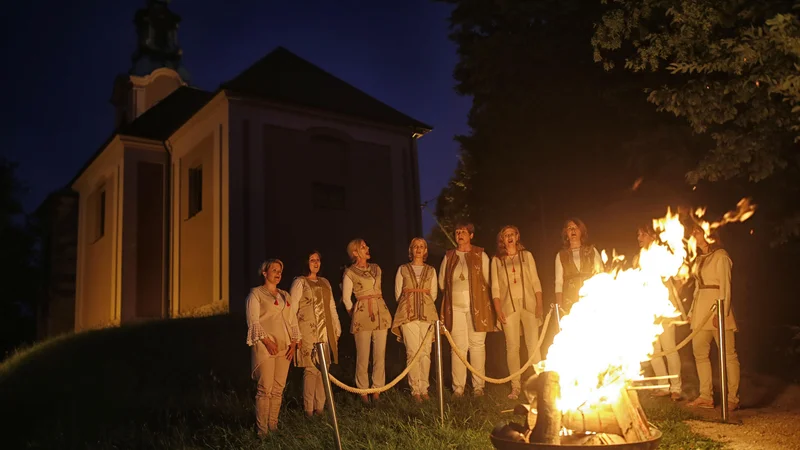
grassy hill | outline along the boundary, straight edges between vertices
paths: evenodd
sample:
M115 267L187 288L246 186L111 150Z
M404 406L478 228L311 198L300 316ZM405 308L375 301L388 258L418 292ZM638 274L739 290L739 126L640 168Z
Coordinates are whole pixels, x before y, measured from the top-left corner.
M302 411L302 369L291 369L281 419L281 430L262 443L256 439L253 429L253 383L249 378L249 351L243 341L247 331L241 317L224 316L156 321L65 336L36 345L0 363L0 404L5 412L3 448L242 448L313 449L333 448L333 430L324 418L306 419ZM505 398L508 386L490 386L486 398L446 398L447 426L437 427L438 413L435 400L421 405L414 404L402 384L385 395L379 406L365 410L353 395L337 390L335 396L345 448L439 448L480 449L492 448L487 435L496 424L512 418L499 412L514 405ZM668 404L649 408L666 435L661 448L689 448L701 442L679 421L686 417ZM343 364L334 367L334 374L346 381L352 380L352 340L347 333L342 340ZM396 352L388 351L387 377L394 378L405 364Z

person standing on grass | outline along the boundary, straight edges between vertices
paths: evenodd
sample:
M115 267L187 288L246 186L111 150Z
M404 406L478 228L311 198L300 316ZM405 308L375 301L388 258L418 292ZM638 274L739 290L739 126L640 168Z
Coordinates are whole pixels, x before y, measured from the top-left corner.
M440 312L440 317L460 351L468 356L470 363L480 375L485 375L485 364L486 356L485 341L487 333L496 331L496 316L489 296L489 258L482 248L471 244L474 234L474 226L470 223L458 223L455 229L456 248L447 251L440 267L439 280L439 287L444 294ZM455 352L451 351L453 389L455 396L462 396L466 385L467 368ZM485 381L472 373L471 378L475 396L484 396Z
M315 366L316 357L311 358L315 343L324 342L328 344L328 359L338 364L338 339L341 334L341 328L331 287L327 279L318 276L321 266L321 254L317 251L312 251L308 256L305 266L305 275L295 278L290 289L292 307L296 315L302 339L296 360L297 366L304 367L303 384L303 397L305 414L309 417L323 413L326 399L321 372Z
M517 227L509 225L501 229L497 236L497 252L491 263L491 288L494 309L504 332L506 344L508 371L512 374L520 369L520 335L524 332L526 346L529 358L534 355L534 363L538 362L541 358L538 346L539 334L539 322L543 316L542 289L533 255L520 243L520 234ZM517 399L521 391L521 379L518 375L511 382L512 389L508 399Z
M438 318L434 302L437 295L437 278L435 268L424 263L428 255L427 241L418 237L411 240L409 248L409 256L410 262L399 267L395 279L395 295L398 306L395 314L392 330L400 342L404 342L406 348L407 364L411 363L418 350L422 352L415 366L411 368L408 374L408 380L412 395L416 402L429 399L428 388L431 357L432 336L424 340L432 324Z
M279 412L289 367L301 338L296 316L292 311L289 293L276 287L281 279L284 265L279 259L270 259L261 264L258 272L264 279L264 284L252 289L246 300L246 318L248 329L247 344L251 349L251 376L257 382L255 401L257 434L263 438L277 429Z
M710 409L714 408L711 362L709 356L712 339L719 348L718 323L716 316L704 324L698 323L719 299L724 300L724 311L718 312L725 314L725 328L724 333L726 346L728 395L728 408L732 411L739 409L739 398L738 393L740 378L740 366L735 346L734 333L738 330L731 302L731 274L732 262L727 252L722 246L718 236L707 236L702 228L695 226L691 232L697 243L698 255L692 267L692 275L695 279L694 299L689 317L691 329L702 327L692 341L693 350L700 384L700 395L687 406Z
M370 388L368 369L370 357L370 347L372 343L372 388L379 388L385 386L385 353L387 334L392 322L392 317L383 298L381 288L381 268L377 265L368 262L371 257L369 248L363 239L354 239L347 245L347 252L352 264L345 269L342 285L343 302L352 319L351 324L351 333L355 336L356 350L356 386L360 389ZM370 400L368 395L360 395L363 404L369 404ZM378 401L379 393L372 393L372 401ZM356 298L356 304L351 301L354 294Z
M675 377L669 379L670 389L653 391L652 395L658 397L670 396L673 401L678 401L682 399L681 366L680 356L677 351L673 351L676 346L676 326L673 319L665 319L662 323L663 331L659 337L654 343L654 352L666 351L667 366L665 366L663 357L652 358L650 361L656 376L663 377L669 375ZM637 229L637 239L641 249L646 249L657 239L657 235L652 226L642 225ZM677 311L681 312L681 317L685 321L685 311L671 279L664 282L668 290L670 300ZM639 253L633 258L633 267L639 267Z

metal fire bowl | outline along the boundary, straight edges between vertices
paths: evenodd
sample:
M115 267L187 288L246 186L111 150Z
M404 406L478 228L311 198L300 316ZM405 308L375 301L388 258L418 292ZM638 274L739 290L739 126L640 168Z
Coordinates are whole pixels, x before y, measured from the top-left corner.
M619 444L603 445L586 445L576 444L572 445L568 444L561 445L529 443L514 441L497 436L494 432L490 434L490 439L495 449L500 450L551 450L574 449L591 449L596 450L603 449L636 450L656 450L659 446L663 434L657 429L651 426L651 439L641 442Z

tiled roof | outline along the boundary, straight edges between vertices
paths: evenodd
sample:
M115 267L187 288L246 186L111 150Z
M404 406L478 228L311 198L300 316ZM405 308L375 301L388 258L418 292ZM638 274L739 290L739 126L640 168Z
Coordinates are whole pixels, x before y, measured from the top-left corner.
M70 182L67 186L71 187L83 173L113 140L115 136L120 135L137 137L162 141L166 140L204 106L213 97L213 93L190 87L182 86L177 89L130 123L122 126L113 132L96 151Z
M432 127L408 116L385 104L294 54L282 47L278 47L230 81L223 84L222 88L238 94L271 100L277 102L319 109L390 125L412 128L421 131L430 131Z

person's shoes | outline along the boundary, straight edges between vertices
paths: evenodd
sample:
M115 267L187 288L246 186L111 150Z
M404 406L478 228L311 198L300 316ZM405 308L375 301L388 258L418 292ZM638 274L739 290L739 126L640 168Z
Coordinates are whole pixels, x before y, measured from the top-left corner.
M320 409L322 410L318 410L313 413L317 416L324 416L325 412L324 413L324 409Z
M740 409L740 405L739 402L728 402L728 410L731 411L736 411Z
M671 400L674 402L678 402L682 400L682 396L681 393L677 392L672 392L670 395Z
M422 398L420 394L413 394L413 396L412 396L415 403L420 403L422 402Z
M372 401L374 402L378 402L379 400L380 394L376 392L372 394Z
M360 398L363 404L367 405L370 403L368 395L360 395Z
M656 390L658 391L653 391L651 395L653 397L666 397L670 395L670 392L667 390Z
M475 397L481 397L485 395L483 389L475 389L473 395Z
M430 400L430 397L428 393L426 392L425 392L421 394L421 397L423 401L427 401Z
M305 414L307 418L312 418L314 415L314 411L305 411Z
M458 398L463 397L464 393L463 390L455 390L453 394L453 396Z
M696 408L709 409L714 409L714 405L713 400L708 400L698 397L692 401L687 404L688 407Z
M520 388L514 387L511 392L508 396L508 399L515 400L519 398L520 390Z

